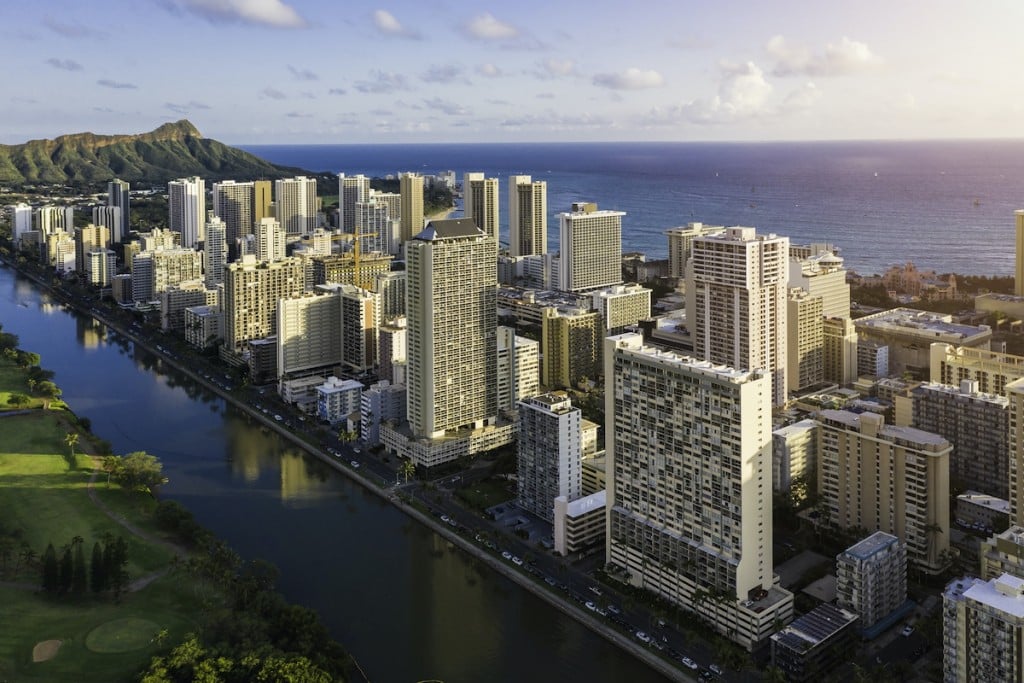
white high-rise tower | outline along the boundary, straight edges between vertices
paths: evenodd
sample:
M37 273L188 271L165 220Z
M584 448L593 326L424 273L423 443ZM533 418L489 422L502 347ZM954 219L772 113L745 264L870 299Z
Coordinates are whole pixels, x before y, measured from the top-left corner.
M186 248L194 249L205 237L206 210L205 205L205 181L197 176L173 181L168 184L169 204L169 226L171 230L181 234L181 245Z
M311 234L317 226L317 188L315 179L300 176L292 179L280 179L275 181L275 217L282 227L288 237L294 237Z
M532 181L531 176L525 175L513 175L508 178L509 209L509 249L512 256L538 255L547 253L547 226L546 181Z
M465 173L463 183L464 207L464 216L473 220L478 227L494 239L497 245L499 234L499 184L497 178L485 178L484 173L478 172Z

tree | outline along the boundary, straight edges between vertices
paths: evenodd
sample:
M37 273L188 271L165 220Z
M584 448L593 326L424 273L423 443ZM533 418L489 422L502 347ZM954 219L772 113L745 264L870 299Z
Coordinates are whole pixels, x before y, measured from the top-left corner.
M127 549L127 543L123 536L119 536L116 540L108 541L104 549L104 569L108 586L114 593L115 597L119 598L123 590L127 585L130 578L126 570L128 560Z
M48 593L56 593L59 587L59 568L55 549L51 541L44 552L42 570L42 589Z
M405 483L408 483L410 477L415 477L416 469L415 465L410 458L404 461L400 467L400 473L405 477Z
M75 549L71 586L71 592L76 595L84 595L87 589L88 583L88 576L84 556L84 539L77 535L73 540L73 545Z
M98 593L103 592L106 588L106 576L103 552L100 544L98 541L94 543L91 560L90 587L93 593Z
M70 450L70 454L73 461L75 455L75 447L78 443L80 438L79 434L76 432L70 432L65 435L64 443L69 446Z
M63 594L70 591L73 583L73 570L74 572L72 550L70 545L65 545L63 551L59 565L59 592Z
M350 443L358 438L358 434L352 431L349 431L345 429L341 429L338 433L338 439L343 443Z
M8 396L7 403L16 408L26 405L30 402L29 396L21 393L13 393Z
M45 410L50 408L50 402L62 395L62 390L54 383L50 381L41 381L36 386L36 390L42 395L45 400L44 405Z
M162 465L156 457L143 451L136 451L119 458L119 462L116 469L113 473L115 480L125 488L132 490L139 489L151 489L167 482L167 478L163 475ZM104 458L104 470L107 466L107 458Z

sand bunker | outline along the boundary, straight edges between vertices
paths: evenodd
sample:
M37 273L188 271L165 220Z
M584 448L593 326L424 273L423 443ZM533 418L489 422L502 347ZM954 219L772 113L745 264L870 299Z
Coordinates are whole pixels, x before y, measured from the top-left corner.
M56 655L62 644L62 640L46 640L38 643L33 647L32 658L33 662L37 663L46 661L51 659Z

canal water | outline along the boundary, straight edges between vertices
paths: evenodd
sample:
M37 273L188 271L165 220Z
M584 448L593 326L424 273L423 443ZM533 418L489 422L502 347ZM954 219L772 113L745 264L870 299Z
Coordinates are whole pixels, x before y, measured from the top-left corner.
M0 323L5 331L19 335L21 348L40 354L42 367L54 371L64 398L76 413L91 420L93 432L112 443L115 454L144 450L160 457L169 480L161 495L180 501L205 525L247 559L262 558L280 567L279 589L290 600L316 609L333 635L356 659L373 682L409 682L435 678L450 683L485 681L660 681L660 675L540 600L451 546L443 539L284 440L249 423L245 415L105 327L63 306L10 268L0 264Z

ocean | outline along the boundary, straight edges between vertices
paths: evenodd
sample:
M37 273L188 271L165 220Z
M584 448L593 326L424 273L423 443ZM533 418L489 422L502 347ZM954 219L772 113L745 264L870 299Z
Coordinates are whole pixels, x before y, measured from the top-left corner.
M952 141L882 141L779 143L575 143L335 145L261 145L240 147L272 162L317 171L384 176L409 171L431 174L454 169L460 181L464 172L479 171L500 179L502 242L507 242L507 176L524 173L548 182L549 250L558 250L558 215L576 201L596 202L599 208L624 211L622 250L643 252L653 259L667 256L666 229L695 221L707 224L744 225L790 237L792 243L827 242L839 247L847 268L862 274L880 273L892 265L913 262L919 269L982 275L1012 275L1014 266L1014 209L1024 208L1024 140L960 140Z

